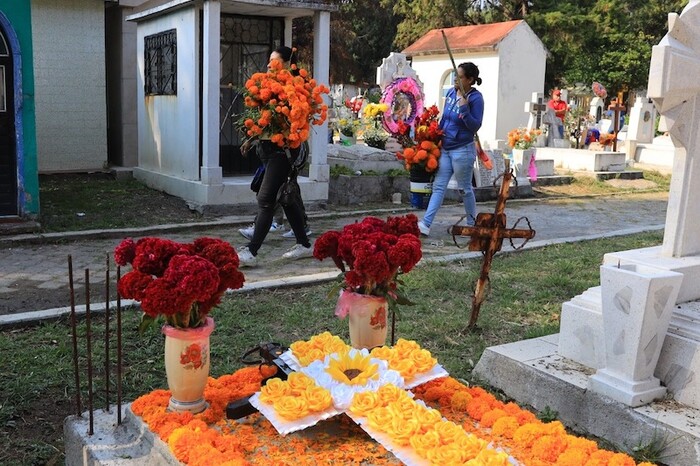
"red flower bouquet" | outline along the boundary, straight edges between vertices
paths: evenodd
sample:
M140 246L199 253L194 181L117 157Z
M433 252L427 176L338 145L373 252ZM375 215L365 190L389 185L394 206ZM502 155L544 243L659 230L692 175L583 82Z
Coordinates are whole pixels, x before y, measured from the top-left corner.
M422 257L421 245L416 215L409 214L404 217L389 217L386 222L374 217L367 217L358 223L347 225L340 231L327 231L316 240L314 247L314 257L320 260L331 258L340 270L346 290L362 294L385 297L392 308L397 304L412 304L399 291L399 275L410 271Z
M411 128L402 122L399 125L397 138L404 148L402 152L397 153L397 159L404 161L407 170L410 170L412 166L417 165L423 167L426 172L431 173L437 169L440 155L440 150L441 140L443 133L439 126L439 109L434 105L425 109L421 115L416 119L414 136L415 140L411 138L410 133Z
M208 314L214 306L218 305L226 289L237 289L243 286L245 276L238 270L239 259L235 249L228 243L218 239L203 237L196 240L192 243L184 244L165 239L149 237L135 242L131 239L126 239L117 246L114 253L116 263L121 266L132 264L132 270L123 276L118 283L118 292L122 297L134 299L141 302L141 307L144 312L141 327L142 331L158 317L163 314L168 324L176 328L195 328L203 325Z

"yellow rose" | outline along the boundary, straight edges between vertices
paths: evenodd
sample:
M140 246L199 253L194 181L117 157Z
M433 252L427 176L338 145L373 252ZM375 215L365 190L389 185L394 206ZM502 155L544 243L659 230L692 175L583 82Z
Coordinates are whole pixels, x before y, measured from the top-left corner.
M467 461L466 466L507 466L511 464L508 460L508 455L504 452L498 452L494 450L488 449L483 449L475 459Z
M465 436L457 440L456 444L462 452L463 458L462 456L463 461L468 461L478 456L480 452L486 448L488 444L485 440L480 439L473 435L465 435Z
M453 422L449 421L443 421L435 424L435 429L440 437L442 444L449 444L454 442L458 442L460 438L464 437L466 433L461 427Z
M461 453L456 445L442 445L427 451L427 458L431 463L431 464L436 466L453 465L460 465L464 462L461 459Z
M392 358L393 353L394 353L392 349L386 346L381 346L383 347L378 347L373 349L370 354L374 358L381 359L389 362Z
M438 410L434 409L422 409L418 410L414 413L414 417L418 422L421 427L421 432L425 433L433 429L435 424L442 421L442 415Z
M356 393L353 398L350 408L350 412L359 416L366 416L372 410L381 406L379 397L377 393L369 391Z
M306 401L308 408L311 412L320 412L324 411L330 407L332 403L331 393L327 389L316 386L309 386L303 393L303 397Z
M276 400L273 406L278 415L287 420L294 420L302 418L309 414L309 410L305 399L294 396L285 396Z
M387 432L395 443L402 446L405 446L409 444L411 438L416 435L420 427L415 419L409 419L407 420L400 417L394 417Z
M421 434L414 435L409 442L411 446L420 457L427 458L427 452L430 450L440 446L440 440L439 436L436 431L432 430Z
M299 360L302 366L307 366L314 361L323 359L325 356L324 352L318 348L313 347L309 349L303 357L299 358Z
M278 399L291 394L291 389L287 383L278 378L275 378L268 380L265 386L261 387L260 401L272 404Z
M389 404L388 408L392 413L396 417L406 420L413 419L414 417L414 411L419 410L424 408L416 404L413 400L408 397L402 397L397 400Z
M410 354L410 358L413 362L416 367L416 373L423 373L428 371L437 364L437 361L428 350L422 349L418 349L420 350L415 350Z
M372 428L377 430L381 432L386 432L387 428L391 425L392 416L390 412L387 408L379 407L368 413L367 417L368 421L368 425Z
M290 348L297 359L304 357L312 347L310 343L306 341L296 341L290 345Z
M312 337L311 342L315 348L322 349L329 343L332 341L334 336L329 332L324 332L316 336Z
M402 358L395 361L394 363L393 360L390 364L391 369L398 371L402 376L405 380L409 380L413 378L417 372L417 369L413 362L410 358Z
M316 386L315 381L309 377L302 373L298 372L292 372L288 377L287 383L291 389L291 393L295 395L299 395L303 393L308 387Z
M377 395L380 401L380 405L386 407L390 403L395 401L401 398L401 397L408 396L404 390L399 389L396 385L390 384L386 384L379 388Z
M416 342L411 340L407 340L400 338L397 342L394 348L399 354L402 357L409 357L412 351L420 349L420 345Z

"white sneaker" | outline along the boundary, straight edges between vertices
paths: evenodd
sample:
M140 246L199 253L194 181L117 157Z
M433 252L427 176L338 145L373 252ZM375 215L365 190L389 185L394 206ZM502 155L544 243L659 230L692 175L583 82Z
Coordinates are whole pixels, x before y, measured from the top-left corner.
M277 232L281 232L285 230L284 225L282 224L278 224L277 222L273 222L271 225L269 232L273 233Z
M249 247L245 247L238 251L239 262L241 267L253 267L257 265L257 257L252 254L248 248Z
M292 229L288 230L290 231L285 232L282 236L284 238L291 239L295 239L295 235ZM306 235L307 237L311 236L313 232L309 229L307 227L306 231Z
M300 244L296 244L296 245L286 252L282 257L284 259L294 259L294 260L303 258L312 257L313 255L313 246L306 247Z
M249 227L243 228L238 230L241 235L248 240L252 240L253 234L254 234L255 224L251 224Z
M422 220L418 221L418 227L420 231L421 235L428 236L430 235L430 227L426 226Z

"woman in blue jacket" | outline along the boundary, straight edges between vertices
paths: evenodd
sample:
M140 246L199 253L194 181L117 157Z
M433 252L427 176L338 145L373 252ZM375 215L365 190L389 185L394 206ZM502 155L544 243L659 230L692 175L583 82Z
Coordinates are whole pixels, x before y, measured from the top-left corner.
M468 225L474 225L476 214L476 202L472 184L473 169L476 157L476 150L474 141L475 135L482 124L484 105L483 95L472 86L482 84L477 65L469 62L459 64L454 87L448 91L440 125L443 132L441 151L438 170L434 180L432 194L424 217L418 224L421 233L427 237L430 232L430 227L443 201L448 183L454 173L459 188L463 193L463 199Z

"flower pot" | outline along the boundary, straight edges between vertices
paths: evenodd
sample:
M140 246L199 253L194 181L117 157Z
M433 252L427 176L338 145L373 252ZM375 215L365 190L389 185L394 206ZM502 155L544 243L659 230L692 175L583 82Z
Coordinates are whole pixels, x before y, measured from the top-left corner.
M514 148L512 151L515 173L517 177L529 177L529 172L530 162L531 158L535 155L535 149L530 148L526 149L520 149Z
M210 335L214 329L214 320L208 316L203 327L187 329L179 329L166 324L162 330L165 336L165 367L168 384L171 394L168 410L181 412L186 411L197 413L207 408L207 404L203 396L209 373L210 363Z
M421 166L417 165L413 165L410 170L409 173L411 200L412 207L419 209L426 209L432 192L432 184L434 177L434 173L429 173Z
M605 346L605 366L589 379L589 388L631 406L640 406L664 395L666 390L653 375L656 367L669 324L672 312L683 278L681 273L635 264L617 266L605 265L600 267L603 323L603 334Z
M349 329L351 345L355 348L360 349L365 348L369 349L385 345L388 330L387 321L388 304L385 298L381 297L360 294L343 290L339 297L335 313L340 317L349 316Z
M340 136L340 143L345 146L348 146L356 144L356 136L348 136L344 135L341 131L339 138Z

